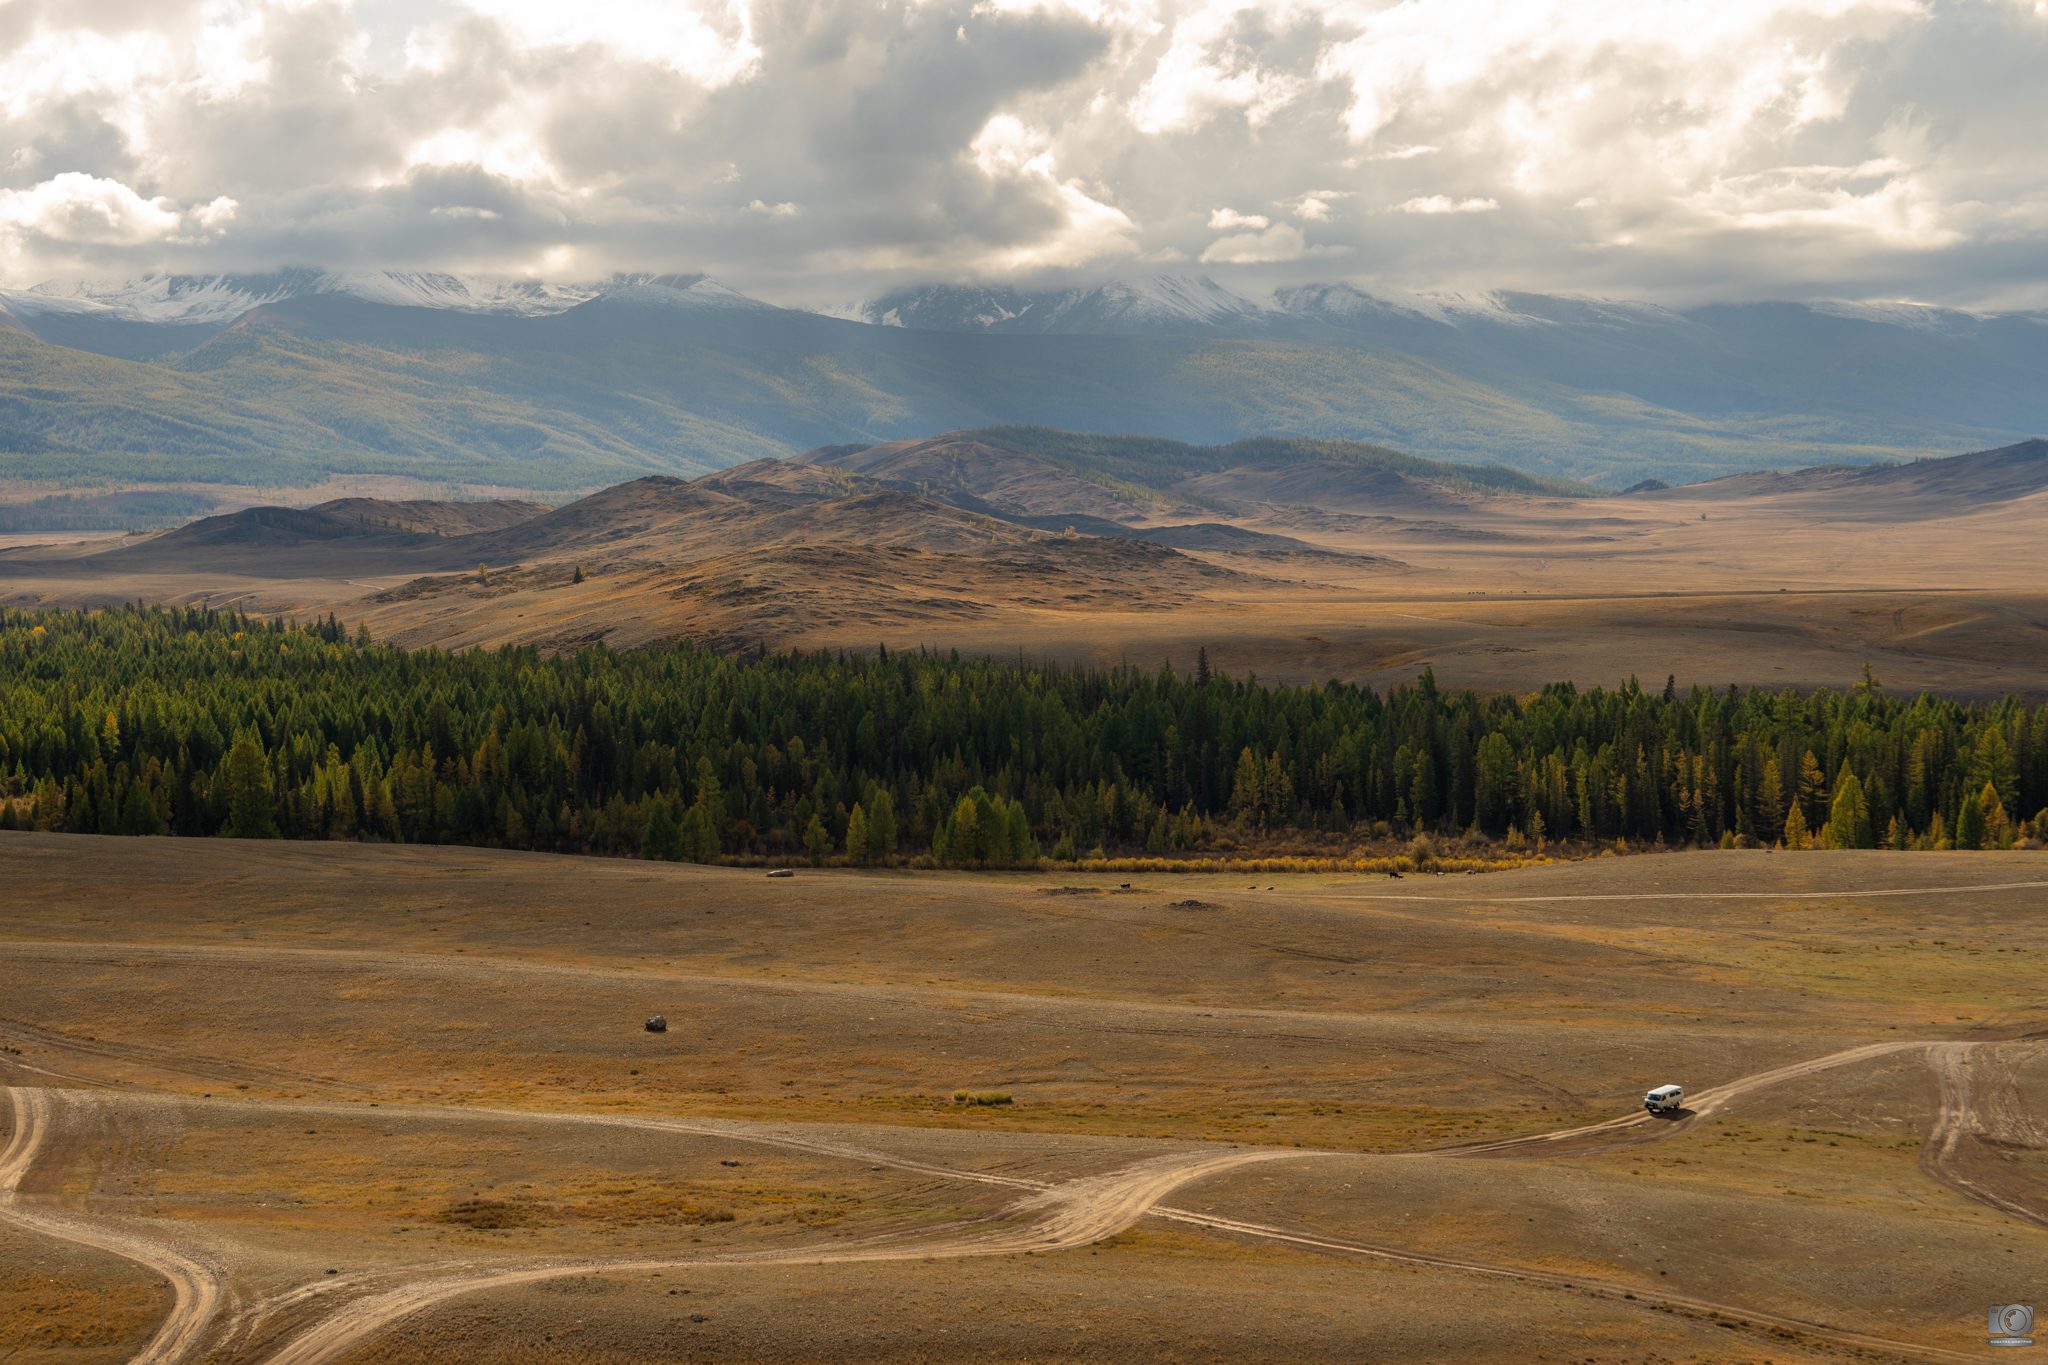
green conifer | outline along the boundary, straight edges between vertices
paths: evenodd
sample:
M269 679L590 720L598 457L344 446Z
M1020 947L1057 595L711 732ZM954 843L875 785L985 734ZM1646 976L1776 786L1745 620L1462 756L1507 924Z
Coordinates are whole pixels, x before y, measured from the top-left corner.
M1987 824L1981 796L1975 792L1964 798L1957 816L1954 846L1958 849L1978 849L1983 847L1987 829Z
M862 803L856 802L849 815L846 838L847 857L855 866L865 866L869 860L868 840L869 834L867 816Z
M230 753L226 767L228 790L228 828L233 838L280 838L275 816L271 773L261 748L253 739L246 737L237 740Z

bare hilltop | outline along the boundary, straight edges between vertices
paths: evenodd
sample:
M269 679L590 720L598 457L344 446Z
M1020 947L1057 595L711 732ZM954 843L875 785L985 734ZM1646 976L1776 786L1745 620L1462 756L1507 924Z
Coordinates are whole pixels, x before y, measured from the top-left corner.
M650 475L551 509L535 502L429 502L353 497L306 508L250 507L152 536L26 545L0 552L0 600L23 606L136 601L236 603L259 614L335 614L403 645L631 646L690 638L724 647L931 647L1091 662L1187 660L1203 646L1221 666L1292 680L1337 676L1382 683L1432 667L1448 685L1521 691L1553 680L1675 675L1718 685L1845 686L1867 662L1895 686L1977 696L2037 692L2048 669L2047 593L2032 570L2048 519L2048 442L1898 466L1832 466L1606 496L1505 470L1436 464L1344 442L1246 442L1213 449L1013 427L755 461L692 480Z

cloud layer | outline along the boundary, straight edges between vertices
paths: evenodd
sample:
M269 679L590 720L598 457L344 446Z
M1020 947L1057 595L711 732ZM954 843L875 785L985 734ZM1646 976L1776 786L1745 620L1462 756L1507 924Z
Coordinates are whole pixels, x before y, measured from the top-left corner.
M1383 287L1595 292L1679 299L1838 295L2003 306L2048 306L2048 162L2037 150L2048 116L2048 5L2029 0L1276 0L1205 4L1195 0L440 0L7 0L0 12L0 281L288 266L425 268L574 280L624 269L701 270L784 301L856 297L914 280L1104 277L1201 262L1250 287L1343 276Z

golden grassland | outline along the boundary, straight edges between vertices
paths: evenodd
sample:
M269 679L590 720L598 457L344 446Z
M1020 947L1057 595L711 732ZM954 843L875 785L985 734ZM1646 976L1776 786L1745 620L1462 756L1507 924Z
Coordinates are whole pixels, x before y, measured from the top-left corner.
M1683 1294L1945 1347L2048 1251L2048 1232L1936 1180L1927 1144L1940 1098L1923 1052L1908 1051L1758 1091L1689 1126L1566 1141L1533 1155L1445 1157L1472 1144L1558 1131L1629 1111L1647 1085L1678 1079L1694 1090L1863 1044L1902 1039L1978 1044L1984 1097L2029 1096L2048 1081L2040 975L2048 862L2031 854L1706 851L1514 866L1471 877L1113 871L965 873L799 869L798 875L468 850L14 835L0 836L13 893L0 920L0 1066L12 1084L61 1085L99 1124L38 1175L68 1206L231 1248L237 1291L256 1299L316 1276L405 1276L409 1267L810 1250L1015 1221L1002 1189L761 1144L703 1125L752 1122L955 1169L1069 1180L1180 1152L1264 1148L1291 1154L1175 1190L1171 1205L1351 1242L1584 1278L1598 1295L1342 1256L1148 1220L1093 1246L1039 1256L894 1264L712 1265L482 1291L395 1326L350 1361L877 1360L1405 1360L1838 1360L1835 1347L1650 1301ZM38 1342L24 1360L120 1359L166 1305L145 1273L96 1253L0 1289L0 1332ZM1972 1140L1955 1170L2048 1210L2048 1149ZM261 1360L287 1316L231 1358ZM9 1234L38 1258L69 1255L49 1240Z

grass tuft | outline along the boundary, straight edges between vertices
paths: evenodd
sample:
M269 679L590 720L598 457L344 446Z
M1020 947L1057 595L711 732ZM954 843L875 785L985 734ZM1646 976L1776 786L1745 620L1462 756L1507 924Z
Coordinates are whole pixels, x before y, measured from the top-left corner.
M463 1226L479 1230L495 1230L534 1226L542 1221L535 1210L501 1201L474 1199L452 1205L432 1215L434 1222Z

